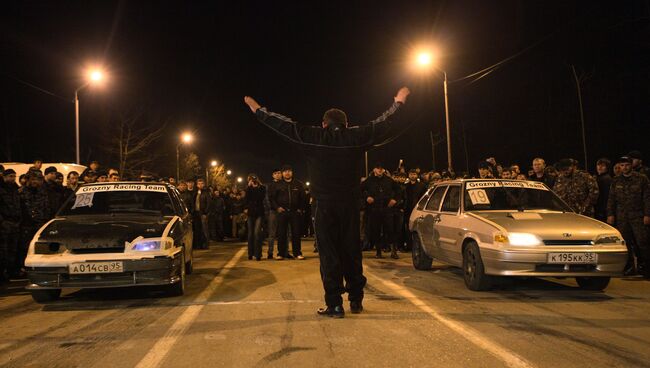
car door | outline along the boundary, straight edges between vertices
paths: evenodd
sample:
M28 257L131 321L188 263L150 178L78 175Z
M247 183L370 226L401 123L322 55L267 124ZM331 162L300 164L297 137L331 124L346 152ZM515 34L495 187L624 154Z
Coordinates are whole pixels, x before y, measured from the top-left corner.
M440 247L439 240L440 236L435 226L440 219L439 209L444 195L447 189L447 185L440 185L435 188L421 214L417 221L418 221L418 232L421 237L422 245L426 253L430 256L436 258L440 258Z
M435 227L439 235L440 250L441 256L444 261L457 266L461 264L462 258L460 247L460 238L459 231L461 224L459 216L461 185L450 185L445 194L440 211L440 221L436 223Z

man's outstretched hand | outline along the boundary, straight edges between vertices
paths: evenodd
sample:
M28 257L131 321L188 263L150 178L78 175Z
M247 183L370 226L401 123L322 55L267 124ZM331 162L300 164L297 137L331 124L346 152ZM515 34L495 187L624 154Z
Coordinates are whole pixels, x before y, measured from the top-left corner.
M410 91L408 87L402 87L397 93L395 97L394 96L394 101L397 102L404 104L405 103L407 98L410 93Z
M244 102L246 103L253 113L257 113L256 112L261 106L258 104L256 100L249 96L245 96L244 98Z

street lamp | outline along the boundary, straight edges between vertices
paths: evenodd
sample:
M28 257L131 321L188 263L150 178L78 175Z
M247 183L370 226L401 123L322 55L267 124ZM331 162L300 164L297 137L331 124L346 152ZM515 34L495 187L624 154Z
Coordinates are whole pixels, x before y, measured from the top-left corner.
M238 183L242 183L243 182L243 178L241 177L237 177L237 181Z
M86 87L91 84L97 84L102 82L104 78L103 71L96 69L90 71L87 73L86 82L77 88L74 93L75 113L75 138L76 160L76 164L80 164L80 139L79 116L79 102L78 95L80 91Z
M231 170L227 170L226 173L229 177L232 173L232 171Z
M183 144L188 144L192 142L193 138L192 134L186 132L181 135L181 140L176 147L176 154L177 162L176 173L176 177L180 182L180 146Z
M429 51L421 51L415 54L415 64L421 69L428 70L433 69L438 71L442 73L444 77L443 82L444 89L445 109L445 117L447 141L448 169L451 173L452 169L452 154L451 149L450 126L449 112L448 101L448 82L447 75L446 71L440 69L432 65L434 60L433 54Z

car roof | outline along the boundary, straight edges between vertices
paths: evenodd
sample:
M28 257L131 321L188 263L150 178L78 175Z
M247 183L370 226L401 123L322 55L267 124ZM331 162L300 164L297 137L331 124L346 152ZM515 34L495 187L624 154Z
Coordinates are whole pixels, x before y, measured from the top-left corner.
M479 182L492 181L510 181L529 182L533 182L537 183L536 181L528 180L506 179L499 179L495 178L485 179L476 178L472 178L470 179L456 179L438 182L439 183L435 183L436 186L440 185L451 184L460 184L468 182L474 182L481 181Z

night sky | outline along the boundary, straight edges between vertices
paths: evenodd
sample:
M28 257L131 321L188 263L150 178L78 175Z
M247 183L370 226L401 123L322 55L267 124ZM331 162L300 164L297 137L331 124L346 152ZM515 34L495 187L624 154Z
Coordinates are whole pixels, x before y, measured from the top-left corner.
M636 148L650 157L648 138L650 83L650 1L573 2L569 1L308 1L211 2L187 1L19 1L3 1L0 30L2 56L0 73L2 134L0 160L28 162L38 156L49 162L74 161L74 106L71 102L75 88L83 83L83 70L90 65L104 65L110 78L105 86L81 91L82 161L96 159L108 164L112 161L103 148L107 130L117 118L139 110L152 125L168 123L152 171L171 176L175 170L175 148L181 131L193 129L198 138L191 147L205 163L214 158L224 162L239 176L255 171L268 181L271 169L284 163L294 164L297 177L308 181L299 152L256 121L242 101L245 94L253 95L261 104L306 124L319 123L323 112L330 107L342 108L354 123L367 123L390 105L395 91L404 84L413 92L401 123L409 130L391 143L370 152L370 161L380 160L393 170L401 157L409 167L432 168L429 131L444 136L444 104L441 74L418 75L408 66L414 47L433 44L439 53L438 65L448 73L453 155L457 171L475 171L477 161L493 155L503 164L520 163L525 169L534 157L541 156L552 162L567 156L583 160L578 102L571 64L581 77L590 169L599 156L614 158ZM483 78L455 81L522 51L527 50ZM444 141L435 148L437 169L446 165L446 147ZM41 92L18 81L34 84L63 98Z

